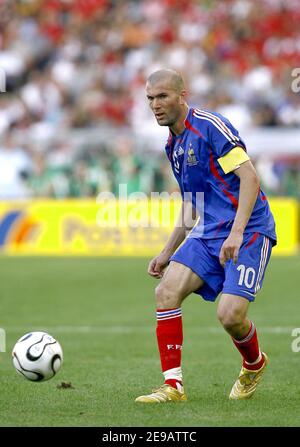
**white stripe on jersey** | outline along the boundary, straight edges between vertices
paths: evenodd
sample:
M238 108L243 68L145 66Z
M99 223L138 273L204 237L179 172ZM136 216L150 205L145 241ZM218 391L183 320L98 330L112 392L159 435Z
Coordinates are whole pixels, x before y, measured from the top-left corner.
M196 118L206 120L212 123L225 137L225 138L233 144L235 144L239 142L239 138L232 133L232 132L220 118L208 112L202 111L199 110L201 109L195 109L193 114Z
M205 116L210 117L218 122L219 124L234 140L239 141L238 137L234 135L230 128L226 125L224 121L223 121L217 116L210 112L203 110L200 109L196 109L197 113Z

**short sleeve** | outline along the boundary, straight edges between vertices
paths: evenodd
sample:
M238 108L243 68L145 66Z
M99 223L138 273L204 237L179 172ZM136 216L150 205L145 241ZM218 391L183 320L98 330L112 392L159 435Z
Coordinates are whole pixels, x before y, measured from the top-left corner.
M233 148L238 146L243 148L246 152L246 146L244 142L240 136L238 132L228 119L219 114L208 114L206 117L208 121L207 132L207 136L208 142L213 151L217 155L218 159L222 157L232 150Z

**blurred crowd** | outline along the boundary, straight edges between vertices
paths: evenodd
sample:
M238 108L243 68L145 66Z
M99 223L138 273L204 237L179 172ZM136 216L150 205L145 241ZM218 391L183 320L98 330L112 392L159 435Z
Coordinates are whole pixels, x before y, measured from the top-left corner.
M150 191L172 190L176 188L163 153L151 151L151 140L140 146L136 139L157 130L145 98L145 80L152 71L164 67L172 67L182 73L188 87L190 104L218 111L228 117L240 131L261 126L275 126L296 127L300 125L300 95L292 91L292 69L300 66L300 0L226 0L222 1L178 0L0 0L0 79L4 72L6 84L0 95L0 198L49 197L86 197L108 190L117 193L119 183L128 183L128 191ZM300 196L300 162L286 158L271 161L267 185L269 193ZM88 134L94 129L113 129L115 136L97 142L87 139L79 144L64 136L84 129Z

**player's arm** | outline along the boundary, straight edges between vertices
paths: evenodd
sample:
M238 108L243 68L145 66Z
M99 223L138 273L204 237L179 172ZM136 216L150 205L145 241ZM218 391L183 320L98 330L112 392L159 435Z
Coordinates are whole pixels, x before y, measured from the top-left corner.
M230 234L222 246L220 253L220 261L223 266L227 260L232 259L236 264L238 257L239 250L243 240L243 234L251 215L256 202L260 183L259 178L252 163L249 159L243 162L235 169L233 171L240 179L239 198L239 202L236 215Z
M177 221L175 226L165 246L159 255L154 258L150 261L148 269L148 273L152 276L156 278L160 278L163 276L163 272L168 263L169 259L173 254L186 237L188 231L192 229L195 223L195 211L191 203L187 201L183 201L181 207Z
M225 241L220 252L220 261L223 266L228 259L232 259L237 262L238 253L243 240L243 233L252 212L257 196L259 181L245 148L245 144L232 124L224 118L207 113L203 114L200 113L202 119L204 119L209 115L210 120L206 130L206 137L209 144L218 157L218 162L224 173L234 172L240 179L239 203L232 230L229 236Z

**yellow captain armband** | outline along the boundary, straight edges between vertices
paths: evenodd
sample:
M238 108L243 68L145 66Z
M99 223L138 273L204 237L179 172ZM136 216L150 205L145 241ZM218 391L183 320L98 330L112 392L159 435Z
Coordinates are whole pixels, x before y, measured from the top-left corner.
M235 147L229 152L224 156L219 158L218 161L221 167L225 174L226 174L238 168L242 164L250 159L248 155L242 147L238 146L236 147Z

